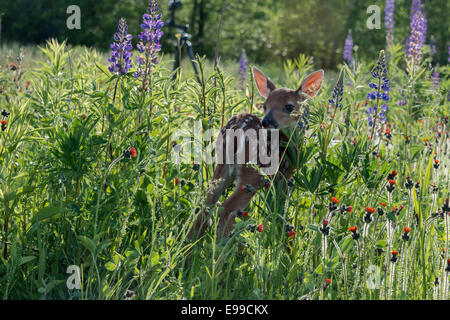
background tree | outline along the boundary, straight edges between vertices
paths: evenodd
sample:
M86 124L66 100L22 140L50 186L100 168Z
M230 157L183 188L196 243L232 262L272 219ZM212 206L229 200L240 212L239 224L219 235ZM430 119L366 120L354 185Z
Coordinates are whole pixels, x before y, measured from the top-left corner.
M358 58L364 59L374 56L385 44L384 11L385 1L361 0L282 0L278 1L266 0L228 0L226 6L221 37L220 55L225 59L237 59L244 47L250 60L256 63L277 62L287 58L297 57L302 52L314 57L316 63L326 68L335 68L337 63L342 61L342 50L348 30L352 30L354 42L359 48L365 48L357 53ZM119 1L101 0L16 0L0 2L0 12L5 12L3 19L3 39L10 42L29 43L42 43L51 36L61 40L66 39L73 45L81 44L106 50L117 25L118 18L126 18L130 33L137 35L142 15L148 4L148 0L123 0ZM177 23L190 25L189 31L193 36L192 40L196 51L200 54L213 58L222 0L184 0L182 8L176 11ZM423 0L428 23L427 45L432 34L436 41L437 53L434 57L434 63L447 64L447 43L450 38L450 26L446 15L450 10L450 3L446 0ZM409 20L411 0L395 0L395 43L405 44L410 28ZM68 30L66 26L66 9L71 3L81 7L81 30ZM369 30L366 25L368 15L366 11L369 6L375 4L381 7L381 30ZM173 51L173 35L176 30L166 29L162 40L164 52ZM164 19L168 19L170 13L168 6L169 0L159 0Z

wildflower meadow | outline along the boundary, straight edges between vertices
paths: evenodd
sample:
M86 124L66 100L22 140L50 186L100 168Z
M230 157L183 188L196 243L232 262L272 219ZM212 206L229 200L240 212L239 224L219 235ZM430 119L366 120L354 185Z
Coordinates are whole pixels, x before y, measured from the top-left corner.
M339 56L327 65L321 59L297 49L295 56L278 55L278 59L260 61L252 45L236 47L233 58L226 57L228 28L225 6L221 18L214 21L214 48L209 55L195 52L194 67L184 50L179 68L173 71L174 53L165 47L172 27L167 1L145 0L145 9L138 12L136 19L123 18L120 11L110 10L115 26L101 31L108 34L109 46L105 49L71 43L69 39L51 38L40 44L3 41L0 50L0 295L2 299L202 300L206 299L269 300L448 300L450 296L450 211L449 198L450 176L449 101L450 47L448 41L432 34L426 1L380 1L382 42L368 55L359 43L358 28L346 28L341 37ZM306 96L299 112L293 104L279 107L295 121L279 159L293 166L292 178L278 181L274 174L260 174L262 183L255 189L251 184L225 186L214 205L207 205L207 197L215 188L215 143L222 128L236 115L249 113L262 120L267 118L269 103L259 86L262 72L269 77L265 88L270 98L271 87L296 89L304 87L309 75L322 68L325 72L317 94ZM235 195L237 201L251 192L251 201L231 213L235 222L226 237L218 233L219 218L227 198ZM206 211L210 224L197 238L189 235L198 217ZM186 29L172 36L179 50L192 42ZM396 9L408 12L407 23L396 21ZM364 7L361 25L369 17ZM408 31L398 34L399 27Z

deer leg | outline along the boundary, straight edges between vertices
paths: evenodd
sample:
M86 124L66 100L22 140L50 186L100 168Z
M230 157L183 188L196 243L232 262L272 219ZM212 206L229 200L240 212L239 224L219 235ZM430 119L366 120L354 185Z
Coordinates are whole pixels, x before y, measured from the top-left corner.
M262 185L262 177L256 168L246 167L241 167L238 173L238 179L235 191L231 196L224 201L223 206L223 211L220 213L219 222L217 229L217 235L220 237L224 237L228 236L232 229L235 222L235 212L239 209L243 209L250 203L251 199L256 193L256 192ZM253 190L242 190L242 187L247 185L253 186Z
M207 194L206 201L207 208L199 213L187 237L192 240L203 235L207 228L211 226L212 222L210 217L208 216L210 208L214 206L221 196L226 188L230 186L233 182L235 178L235 172L233 167L228 165L221 164L216 167L210 189Z

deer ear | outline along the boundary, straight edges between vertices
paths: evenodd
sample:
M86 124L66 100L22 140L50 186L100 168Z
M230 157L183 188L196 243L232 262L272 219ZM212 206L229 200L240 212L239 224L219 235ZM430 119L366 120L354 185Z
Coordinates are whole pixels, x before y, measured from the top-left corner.
M268 97L270 93L276 89L275 85L258 69L254 66L252 69L255 81L260 95L266 98Z
M305 94L311 98L315 97L319 90L320 90L323 80L324 75L324 71L323 70L319 70L309 75L308 75L302 83L300 87L297 91L299 94L301 93Z

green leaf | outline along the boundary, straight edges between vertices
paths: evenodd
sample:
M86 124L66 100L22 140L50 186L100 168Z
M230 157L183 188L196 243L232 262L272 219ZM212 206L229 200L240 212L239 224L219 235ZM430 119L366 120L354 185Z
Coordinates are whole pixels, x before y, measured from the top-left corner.
M319 227L315 225L311 224L308 225L308 229L309 229L313 231L319 232Z
M94 241L89 238L85 236L80 235L79 234L78 239L83 245L84 246L90 251L93 256L94 254L96 249L96 245L95 245Z
M150 258L151 266L155 266L155 265L159 264L159 259L160 257L158 253L154 252L152 252Z
M105 268L109 271L114 271L116 268L117 267L116 264L115 264L111 262L108 262L105 264Z
M32 261L36 259L36 256L24 256L26 257L21 257L19 264L20 266L27 263Z
M96 63L97 68L105 74L106 76L111 77L111 74L108 69L104 66L100 64Z
M388 212L390 213L386 213L388 214L386 215L389 220L395 223L397 219L396 214L393 212Z
M31 223L35 223L54 216L63 211L63 208L62 208L58 206L48 206L39 210L33 218Z
M387 241L385 240L380 240L376 242L375 245L378 248L385 248L387 245Z

